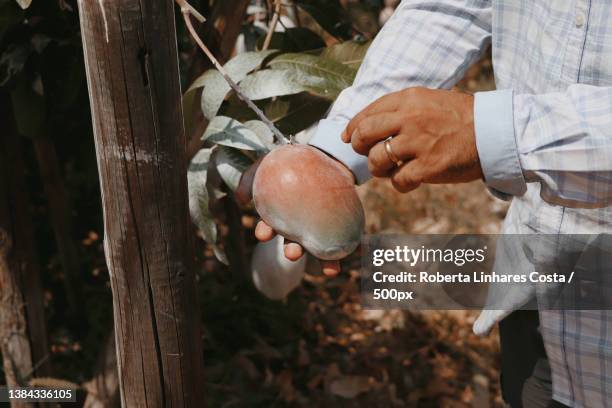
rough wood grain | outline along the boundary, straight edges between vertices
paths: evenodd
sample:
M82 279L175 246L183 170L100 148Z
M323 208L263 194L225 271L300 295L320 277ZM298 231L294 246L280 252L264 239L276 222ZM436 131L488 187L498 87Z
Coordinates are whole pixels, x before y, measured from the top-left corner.
M24 304L14 272L8 259L13 248L10 234L5 229L0 227L0 351L2 355L5 380L8 387L18 387L26 385L26 379L32 370L31 352L27 334ZM11 403L11 407L15 408L32 406L32 404L22 403L16 401Z
M13 261L19 275L20 286L26 306L25 312L32 352L32 360L35 376L44 377L50 376L52 372L44 305L42 284L41 280L42 274L31 211L30 193L27 189L25 176L26 168L23 158L22 145L23 138L17 131L10 100L7 94L2 94L0 98L0 105L4 106L0 118L0 123L5 123L2 152L7 156L0 157L0 161L6 163L12 189L7 193L12 204L11 211L13 230Z
M2 356L2 366L6 383L10 387L24 386L33 371L32 353L29 339L23 288L25 287L23 279L23 272L27 266L24 262L28 259L23 257L23 235L21 230L24 213L24 203L20 200L24 197L19 190L24 187L15 181L20 175L15 172L23 169L15 168L15 164L21 157L17 155L18 136L11 131L9 122L12 115L8 110L9 103L4 92L0 91L0 100L2 108L0 119L6 126L5 131L0 132L0 352ZM11 408L29 407L33 404L16 402L11 402Z
M186 145L183 124L174 16L173 0L78 0L79 10L104 212L105 250L113 294L118 369L122 403L123 407L187 407L202 406L202 355L194 271L191 266L186 176Z

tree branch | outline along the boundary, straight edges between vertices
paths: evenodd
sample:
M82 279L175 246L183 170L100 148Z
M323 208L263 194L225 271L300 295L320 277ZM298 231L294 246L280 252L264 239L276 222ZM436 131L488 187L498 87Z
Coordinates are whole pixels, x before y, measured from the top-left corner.
M202 15L192 6L185 0L176 0L176 2L181 8L181 10L183 14L187 12L187 13L191 14L201 23L205 22L206 20L204 16Z
M281 0L275 0L275 8L273 17L270 24L269 23L268 31L265 38L262 48L264 51L268 49L277 24L279 20L281 11Z
M292 141L288 140L276 127L272 121L266 117L264 113L255 105L251 99L246 96L240 88L229 75L211 52L202 41L193 26L189 15L192 14L200 21L205 21L203 16L196 11L186 0L176 0L176 3L181 7L181 11L187 28L190 34L196 43L210 60L215 68L219 71L230 86L236 93L240 99L244 101L270 129L273 133L278 143L283 144L291 143ZM204 19L200 20L198 16Z

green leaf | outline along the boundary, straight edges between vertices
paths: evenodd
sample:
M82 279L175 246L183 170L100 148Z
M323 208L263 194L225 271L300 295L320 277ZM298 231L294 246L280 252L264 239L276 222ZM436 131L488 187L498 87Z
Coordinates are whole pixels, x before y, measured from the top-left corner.
M273 59L269 64L271 68L278 70L288 70L293 72L295 81L314 94L324 97L331 100L335 99L341 91L351 85L356 75L356 70L333 60L323 57L305 54L290 54L283 54Z
M185 94L208 85L209 86L213 86L216 78L212 73L216 73L220 75L218 71L215 68L207 70L194 80L185 92Z
M295 94L308 90L299 82L306 82L299 80L297 70L262 70L249 75L239 85L247 97L253 100L259 100L274 97Z
M194 131L194 114L193 116L194 109L194 105L196 102L196 92L187 92L182 96L183 116L185 133L188 138L190 138Z
M290 101L287 100L287 98L276 98L264 107L264 112L267 117L274 122L279 120L286 116L290 109Z
M225 252L221 247L217 245L213 245L213 251L216 258L222 263L229 266L229 260Z
M210 120L216 115L227 94L231 90L230 86L219 72L215 70L208 70L202 77L205 82L204 85L201 96L201 108L205 117Z
M238 121L243 122L259 118L256 113L250 108L234 93L230 93L229 97L227 98L219 112L217 116L225 116L233 118ZM263 105L263 101L256 101L253 103Z
M267 146L268 150L272 150L274 143L274 135L272 130L263 122L259 120L251 120L244 123L244 126L254 132L263 144Z
M227 63L226 63L224 67L232 79L238 81L246 76L250 72L255 69L269 56L278 51L271 49L265 51L247 52L237 55ZM233 79L235 78L241 78L239 79Z
M310 94L304 93L290 97L290 103L289 108L282 117L277 118L275 122L276 126L285 134L296 134L317 122L323 117L329 108L331 101Z
M20 7L25 10L26 9L31 5L32 1L33 0L16 0Z
M221 73L214 68L205 72L192 83L185 94L189 93L199 88L203 87L201 103L203 113L206 118L210 120L216 115L227 94L232 89ZM256 68L270 55L276 51L268 50L259 52L249 52L238 55L228 62L224 67L230 78L236 82L240 82L250 72Z
M329 47L326 47L320 55L321 57L336 61L355 70L359 68L362 63L368 49L372 41L347 41L347 42L336 44Z
M188 168L187 178L188 182L188 197L190 214L193 222L202 233L205 241L212 246L215 254L220 261L227 264L227 258L222 249L218 247L217 242L218 230L209 208L210 202L210 198L207 187L208 175L208 170L213 149L209 148L205 148L200 150L193 158Z
M326 44L321 37L309 29L304 27L297 27L295 28L288 28L286 31L273 33L269 47L271 49L279 50L283 52L299 52L319 49L324 48ZM261 49L266 36L262 36L258 41L257 47Z
M241 123L231 118L223 116L216 116L209 124L201 140L221 145L247 150L265 151L268 149L265 145L252 130L246 127Z
M213 148L205 148L198 151L190 163L187 176L188 182L188 190L190 214L193 222L202 232L207 243L215 244L217 239L217 229L209 209L209 196L207 188L207 183L208 169Z
M237 189L242 175L250 166L253 162L250 158L237 149L221 146L215 151L215 163L220 176L229 188L233 191Z
M278 98L271 101L264 107L264 111L267 117L274 122L278 129L285 134L296 134L320 120L328 110L333 101L305 92L299 94Z
M235 81L239 81L243 78L250 72L259 66L265 59L267 57L277 51L273 50L265 50L267 51L251 52L246 52L238 55L225 64L224 67L231 78ZM191 84L186 92L189 92L196 89L210 84L211 79L207 77L207 73L214 72L219 72L215 69L211 69L206 71Z

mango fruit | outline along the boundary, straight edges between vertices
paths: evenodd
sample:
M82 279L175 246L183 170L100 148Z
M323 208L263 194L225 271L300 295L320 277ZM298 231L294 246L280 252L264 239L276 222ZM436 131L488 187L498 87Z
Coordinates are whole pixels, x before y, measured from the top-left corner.
M277 236L271 240L266 242L260 242L255 246L251 262L251 270L253 282L256 288L267 297L272 300L282 300L293 290L300 284L304 274L307 262L307 257L303 256L296 261L291 261L286 258L284 254L284 240L282 236Z
M263 220L279 234L302 245L308 252L322 260L339 260L353 252L359 244L365 221L363 208L355 189L353 176L347 168L321 151L311 146L298 144L289 144L277 148L265 156L259 165L253 181L253 200L257 211Z

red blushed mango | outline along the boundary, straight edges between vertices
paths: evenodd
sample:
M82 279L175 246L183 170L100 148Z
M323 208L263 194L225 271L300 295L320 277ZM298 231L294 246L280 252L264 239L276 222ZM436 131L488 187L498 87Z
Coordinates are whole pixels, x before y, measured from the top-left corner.
M338 260L353 252L359 244L364 225L364 211L355 189L353 177L343 165L311 146L294 144L279 147L264 157L257 170L253 184L253 198L256 209L264 221L285 238L298 242L309 252L320 259L327 260Z

